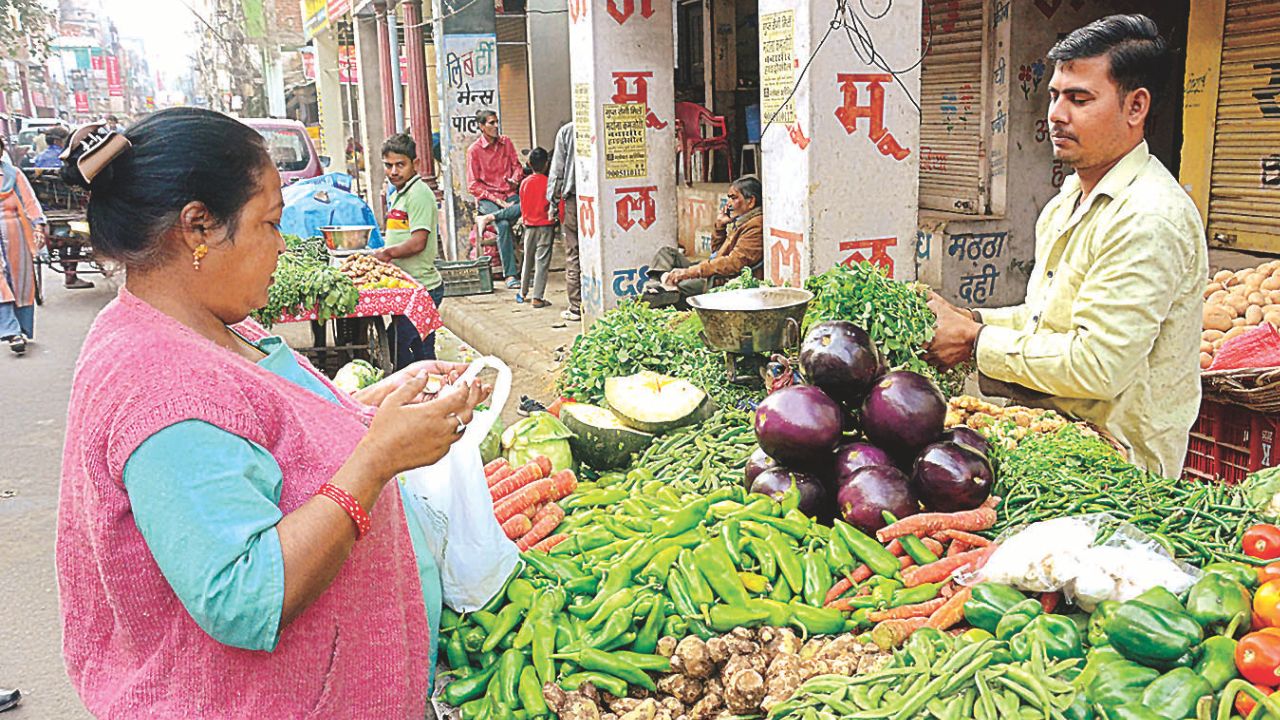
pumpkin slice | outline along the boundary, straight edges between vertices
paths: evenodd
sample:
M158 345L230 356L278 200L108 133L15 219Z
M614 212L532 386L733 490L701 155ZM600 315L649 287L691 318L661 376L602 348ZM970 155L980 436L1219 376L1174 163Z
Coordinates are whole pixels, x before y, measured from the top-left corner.
M602 470L628 466L632 453L643 452L653 440L653 435L629 427L611 410L584 403L568 403L561 407L560 419L574 435L569 441L574 457L593 468Z
M631 376L608 378L605 383L605 395L609 408L628 426L646 432L659 433L704 421L713 411L712 403L706 393L687 381L646 370Z

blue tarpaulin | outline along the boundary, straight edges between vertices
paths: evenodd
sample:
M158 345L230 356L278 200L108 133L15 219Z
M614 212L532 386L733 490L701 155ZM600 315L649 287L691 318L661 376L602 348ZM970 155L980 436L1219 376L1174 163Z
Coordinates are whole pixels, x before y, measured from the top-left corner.
M296 182L281 189L285 205L281 221L281 232L306 237L320 236L319 228L331 225L365 225L374 226L368 247L377 248L384 246L373 211L361 198L350 192L352 178L345 173L335 172Z

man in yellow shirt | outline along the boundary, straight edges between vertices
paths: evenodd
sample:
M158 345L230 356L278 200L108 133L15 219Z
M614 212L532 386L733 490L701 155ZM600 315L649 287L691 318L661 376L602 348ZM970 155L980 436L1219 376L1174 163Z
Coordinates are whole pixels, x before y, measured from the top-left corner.
M1149 152L1143 134L1154 93L1167 74L1167 50L1154 22L1140 14L1107 17L1075 31L1057 44L1047 56L1057 65L1050 83L1049 121L1055 157L1075 168L1057 196L1045 207L1036 225L1035 263L1023 305L970 311L951 306L935 295L929 302L939 320L929 359L946 368L975 356L984 392L1005 395L1020 403L1051 408L1108 430L1127 448L1133 463L1164 476L1178 477L1184 463L1189 429L1197 417L1200 400L1198 352L1202 319L1202 293L1207 274L1207 252L1203 227L1195 206L1170 173Z

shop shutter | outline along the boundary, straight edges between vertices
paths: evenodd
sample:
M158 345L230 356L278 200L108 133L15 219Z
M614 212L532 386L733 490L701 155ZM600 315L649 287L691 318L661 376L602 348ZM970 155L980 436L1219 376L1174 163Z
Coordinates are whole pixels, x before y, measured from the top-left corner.
M920 96L921 112L919 203L922 208L973 215L986 212L986 190L984 98L984 41L985 35L984 0L936 0L925 5L932 10L926 14L922 45L929 50L922 63Z
M1207 232L1214 244L1274 252L1280 251L1280 0L1227 0L1214 144Z
M523 151L532 148L530 96L528 70L528 48L526 36L526 20L524 15L498 15L497 22L499 100L502 130L511 140L524 161Z

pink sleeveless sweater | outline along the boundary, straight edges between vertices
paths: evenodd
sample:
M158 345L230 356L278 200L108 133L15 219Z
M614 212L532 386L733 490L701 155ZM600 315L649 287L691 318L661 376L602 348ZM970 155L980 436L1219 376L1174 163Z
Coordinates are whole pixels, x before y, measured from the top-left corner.
M414 556L398 492L391 486L372 508L372 531L357 544L331 587L283 631L275 652L246 651L216 642L197 626L166 582L135 525L122 480L123 465L135 448L156 431L181 420L200 419L257 443L270 451L284 473L280 508L287 514L304 503L339 469L366 431L362 407L334 388L343 405L335 405L214 344L122 289L96 320L80 353L70 402L60 499L56 554L63 625L63 652L69 675L89 711L101 718L423 718L428 692L428 628ZM238 329L254 340L266 334L249 320Z

